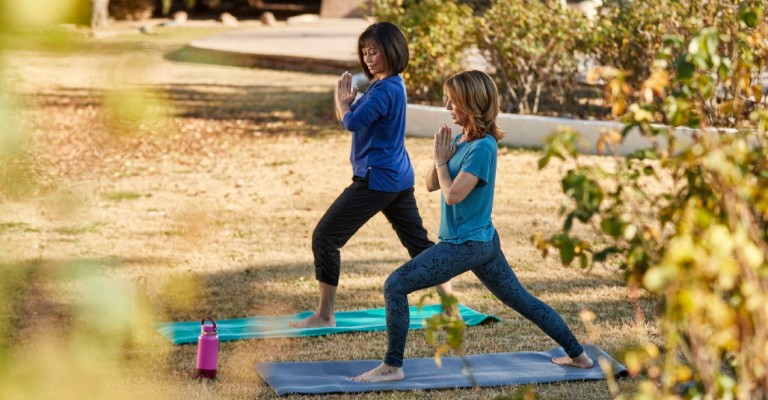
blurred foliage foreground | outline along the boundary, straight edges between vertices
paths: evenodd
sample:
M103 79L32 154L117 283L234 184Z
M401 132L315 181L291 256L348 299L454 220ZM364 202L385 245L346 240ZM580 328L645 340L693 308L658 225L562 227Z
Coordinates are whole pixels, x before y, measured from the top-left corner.
M570 159L575 165L562 180L562 189L573 202L563 209L564 223L558 234L533 238L545 255L554 248L565 266L576 262L585 267L597 263L614 263L624 270L629 289L644 288L663 299L658 322L664 337L660 347L650 344L628 354L624 362L633 375L645 378L634 399L763 399L768 395L768 183L768 111L760 109L751 110L748 121L735 129L718 129L709 125L716 120L725 120L745 111L744 97L760 101L760 90L754 90L753 71L763 66L768 52L765 13L762 2L743 2L725 11L732 19L726 25L739 28L723 31L711 27L703 28L689 39L673 35L666 37L663 46L658 49L649 78L633 85L626 71L605 67L592 71L592 79L603 79L608 87L607 101L621 108L626 127L622 132L606 132L596 147L608 151L635 129L654 143L652 148L618 160L613 171L581 164L577 153L578 133L565 131L549 136L540 164L543 169L553 158ZM693 143L682 147L676 140L675 127L692 127ZM588 241L573 228L581 224L597 237ZM715 102L711 95L726 86L729 91ZM669 127L654 124L661 121L669 122Z
M662 43L650 46L654 55L643 80L625 68L610 65L592 70L590 80L604 82L607 105L627 123L623 132L606 132L596 147L608 152L635 129L655 143L651 148L617 160L613 170L580 163L578 152L579 133L566 130L549 136L539 165L543 168L554 158L570 160L575 165L562 180L563 190L573 202L563 209L564 221L561 231L549 237L537 235L533 239L545 255L554 248L565 266L577 262L584 268L596 263L612 263L625 270L630 292L644 288L663 299L658 321L664 335L659 346L649 343L628 354L623 361L632 374L643 378L636 394L613 393L616 398L659 399L760 399L768 393L768 231L768 110L754 106L764 100L753 75L763 67L768 52L764 1L716 2L699 1L688 4L691 10L708 9L710 4L726 5L709 26L686 25L690 33L664 33ZM101 279L81 276L77 265L59 269L83 297L76 306L83 310L74 336L62 338L52 333L59 328L51 324L52 339L28 344L40 357L20 357L26 350L11 347L24 332L13 325L18 299L31 294L27 282L61 277L38 276L42 270L33 261L24 268L0 263L0 398L50 398L67 393L90 393L92 398L107 398L116 388L97 385L105 380L87 378L107 374L121 377L133 352L116 351L111 358L89 344L95 341L130 350L137 339L131 332L131 289ZM14 106L7 94L0 97L0 186L24 193L34 171L15 123ZM18 3L17 17L42 26L56 18L30 12L34 7L52 12L70 12L56 1L44 8L41 0ZM435 21L434 28L452 28L449 37L465 37L449 15L422 11ZM448 321L448 348L459 349L462 324ZM676 141L675 128L692 128L693 144L682 148ZM574 226L581 225L590 232L589 239L578 233ZM449 73L441 64L425 63L441 73ZM425 94L436 92L427 83L420 88ZM50 388L35 384L43 374ZM89 386L69 391L73 385ZM727 130L716 128L725 125L735 128ZM528 94L538 92L534 84Z

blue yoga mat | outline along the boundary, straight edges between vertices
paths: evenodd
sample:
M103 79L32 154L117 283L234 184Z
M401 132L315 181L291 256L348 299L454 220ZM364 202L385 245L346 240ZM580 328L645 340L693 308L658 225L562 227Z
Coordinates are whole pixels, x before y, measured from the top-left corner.
M371 331L382 331L386 330L385 312L384 308L335 312L336 327L310 328L292 328L288 326L289 322L298 321L312 315L312 310L292 315L276 316L260 316L237 319L217 320L219 341L225 341L247 339L255 339L317 336L348 332ZM156 329L174 344L195 343L200 333L200 321L188 321L186 322L176 322L160 323L155 325ZM442 312L441 304L424 306L420 311L416 306L410 307L411 318L410 329L423 329L422 320ZM476 325L492 321L499 321L498 317L480 313L463 305L459 305L460 315L467 325Z
M468 388L473 386L465 368L465 364L460 357L442 358L442 367L438 368L432 358L409 359L404 360L405 380L395 382L365 383L355 382L350 379L379 365L381 360L328 361L320 362L257 363L256 369L266 383L272 387L279 396L292 393L302 394L354 393L377 391ZM551 358L566 355L560 347L543 352L522 352L473 355L466 357L477 385L481 387L516 385L565 381L601 380L606 378L597 361L591 369L559 366L551 362ZM618 376L627 376L626 368L600 349L591 345L585 345L585 350L593 359L604 358L611 363L613 372Z

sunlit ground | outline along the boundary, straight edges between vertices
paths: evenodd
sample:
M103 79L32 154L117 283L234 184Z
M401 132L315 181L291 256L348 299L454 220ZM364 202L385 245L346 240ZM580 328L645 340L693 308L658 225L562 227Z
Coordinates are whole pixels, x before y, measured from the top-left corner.
M198 320L209 313L219 319L293 313L314 308L317 294L309 245L314 224L349 180L349 136L332 121L331 92L336 76L172 62L163 57L193 37L213 33L223 28L157 29L152 36L127 31L94 40L75 31L3 35L0 112L0 398L187 398L276 398L255 372L254 363L262 361L381 359L387 341L385 332L346 334L315 338L253 340L221 344L218 382L200 382L190 379L195 367L195 345L174 346L150 328L141 330L144 314L154 321ZM636 321L620 272L607 265L590 271L562 267L556 257L542 258L529 239L537 231L551 233L561 224L557 212L564 199L558 183L565 164L537 172L537 152L501 149L494 217L506 256L526 287L560 312L581 340L594 343L619 359L626 348L656 337L653 321ZM336 306L341 310L382 307L381 285L389 273L408 258L385 219L377 215L343 249L342 279ZM502 305L471 275L456 278L455 289L461 302L482 312L499 316L504 322L467 329L464 350L468 354L549 349L556 345L529 322ZM608 383L601 381L465 390L328 396L340 399L456 399L517 398L532 389L543 399L610 398ZM435 239L439 216L438 199L417 182L417 200L431 237ZM406 144L420 178L431 161L431 140L409 138ZM429 357L435 352L419 330L409 334L407 357ZM146 278L151 309L137 309L134 298L137 278ZM581 310L591 310L597 317L590 332L578 318ZM645 299L640 304L650 319L653 305ZM632 390L634 382L619 381L621 391ZM590 162L611 163L608 159L590 158Z

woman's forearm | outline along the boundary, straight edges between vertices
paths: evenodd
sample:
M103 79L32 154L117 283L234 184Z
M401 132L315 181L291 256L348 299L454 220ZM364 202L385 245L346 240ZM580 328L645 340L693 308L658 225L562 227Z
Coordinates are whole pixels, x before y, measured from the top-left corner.
M350 113L350 109L349 105L345 104L341 104L337 103L336 110L336 115L339 121L343 122L344 117L349 111Z
M447 205L454 205L460 203L467 197L470 192L479 182L479 178L472 174L464 171L460 171L456 178L452 179L449 172L447 164L444 164L436 167L441 191Z
M429 192L433 192L440 189L440 184L438 178L437 172L434 162L426 173L425 178L425 186Z
M447 163L442 163L444 164L435 165L436 175L438 182L438 187L441 191L446 201L448 205L456 204L451 201L451 187L453 183L453 180L450 175L448 168Z

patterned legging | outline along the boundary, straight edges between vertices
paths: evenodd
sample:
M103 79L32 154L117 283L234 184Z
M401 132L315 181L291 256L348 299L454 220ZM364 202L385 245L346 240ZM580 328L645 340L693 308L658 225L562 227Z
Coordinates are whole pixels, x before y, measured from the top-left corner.
M397 368L402 366L410 318L407 295L412 292L441 284L467 271L471 270L490 291L505 304L534 323L563 348L570 357L575 358L583 352L583 348L557 312L523 288L501 251L498 234L495 234L493 240L489 242L470 241L459 244L441 242L426 250L394 271L387 279L384 287L386 307L386 316L388 339L388 347L384 362Z

